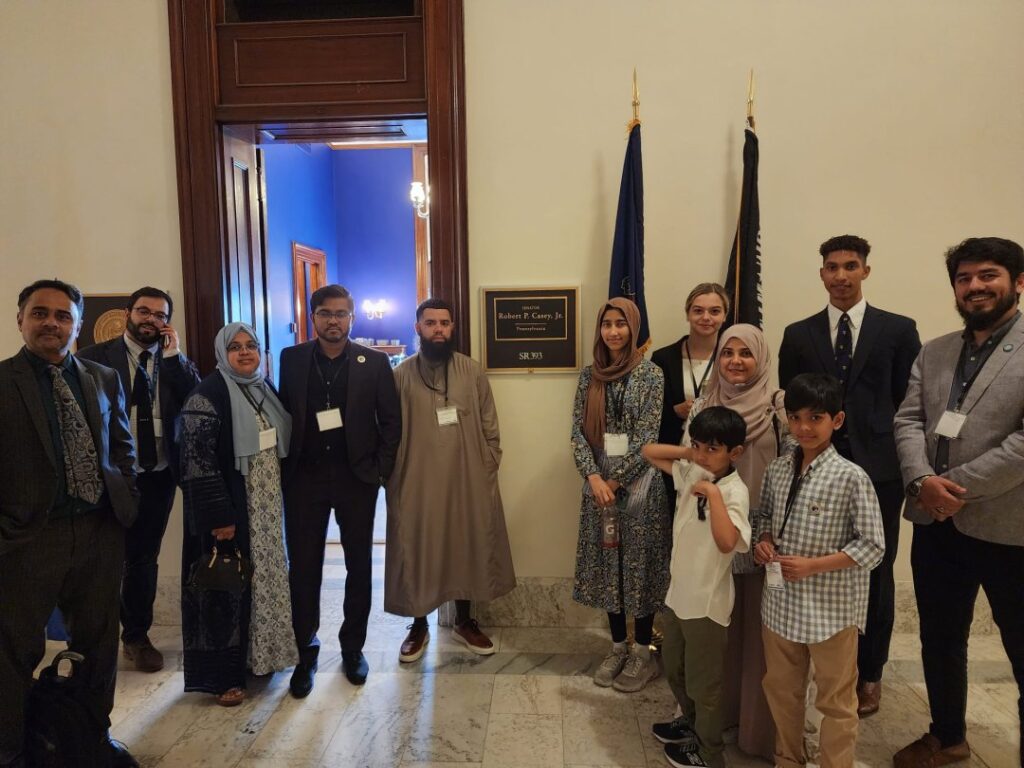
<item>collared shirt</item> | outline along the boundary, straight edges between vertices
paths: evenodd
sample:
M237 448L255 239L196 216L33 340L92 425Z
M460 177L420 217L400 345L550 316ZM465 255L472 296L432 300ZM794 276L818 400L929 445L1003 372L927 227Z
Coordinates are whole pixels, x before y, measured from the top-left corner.
M126 405L129 414L130 428L134 442L138 446L137 415L132 403L132 395L139 359L143 351L151 352L145 368L150 379L152 403L152 414L156 438L156 450L157 462L152 471L158 471L168 468L162 436L163 432L158 381L159 375L159 365L156 360L160 355L160 345L159 341L147 347L143 347L126 332L123 336L128 355L129 387L125 393ZM136 472L144 472L138 462L138 451L136 448Z
M96 505L68 495L66 478L64 470L64 448L56 406L53 396L53 383L48 370L52 364L34 354L24 347L23 353L35 372L43 407L47 417L47 421L56 464L57 490L53 505L49 511L49 519L56 519L68 517L93 510L106 503L106 493ZM84 415L86 409L83 389L71 354L67 354L59 365L62 374Z
M783 590L763 589L762 622L774 632L796 643L819 643L852 625L864 632L867 615L870 570L880 563L884 554L884 534L878 502L871 480L861 468L840 456L832 445L807 467L797 490L781 540L779 534L786 516L787 499L800 459L793 456L780 457L770 464L764 476L758 536L770 531L779 555L792 555L814 558L843 552L855 561L856 566L810 576L798 581L787 581Z
M851 334L851 357L854 353L867 306L867 300L863 298L846 313L849 317ZM831 342L833 350L835 349L839 323L844 312L830 303L827 307L829 321Z
M1008 320L996 328L986 341L977 347L973 342L973 333L966 329L963 334L964 345L954 373L953 381L947 402L947 410L953 411L958 410L972 383L1000 343L1022 315L1019 310ZM949 456L950 438L939 436L937 443L935 460L933 466L938 473L946 473L949 468Z
M315 345L308 380L305 436L301 454L303 462L317 463L320 459L330 457L332 463L337 462L347 463L348 457L344 419L348 388L350 346L347 342L342 353L333 359L323 354L319 344ZM343 427L324 432L320 431L317 412L327 409L341 409Z

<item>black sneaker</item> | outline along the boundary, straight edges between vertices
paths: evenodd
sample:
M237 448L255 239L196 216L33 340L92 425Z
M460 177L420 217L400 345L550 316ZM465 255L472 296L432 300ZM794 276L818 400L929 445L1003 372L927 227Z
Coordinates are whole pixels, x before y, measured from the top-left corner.
M694 750L698 744L697 735L686 718L681 716L669 722L653 723L652 728L652 733L662 744L680 744Z
M668 763L677 768L687 768L691 766L699 766L707 768L708 764L704 760L697 749L693 748L688 749L678 744L666 744L665 749L665 756Z

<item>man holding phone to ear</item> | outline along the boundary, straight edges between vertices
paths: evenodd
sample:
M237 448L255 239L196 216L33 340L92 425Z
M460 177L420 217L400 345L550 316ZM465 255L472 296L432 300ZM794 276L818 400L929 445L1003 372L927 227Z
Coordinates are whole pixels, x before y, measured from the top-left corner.
M138 671L155 672L163 667L163 656L148 639L157 587L157 562L162 539L173 503L177 482L177 459L174 441L174 424L184 402L200 379L196 366L181 353L178 333L170 323L173 307L171 296L160 289L147 286L135 291L129 298L126 308L126 330L122 336L82 349L76 356L102 364L117 370L125 394L136 451L137 486L141 494L138 519L126 534L125 565L121 593L121 618L124 653Z

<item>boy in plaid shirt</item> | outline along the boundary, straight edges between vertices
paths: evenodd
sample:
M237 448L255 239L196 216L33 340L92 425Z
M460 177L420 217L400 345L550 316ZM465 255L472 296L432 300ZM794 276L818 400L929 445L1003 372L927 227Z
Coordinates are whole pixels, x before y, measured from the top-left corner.
M803 736L809 661L814 661L818 711L823 715L820 734L821 768L852 768L858 727L857 670L858 635L866 625L870 570L881 562L884 552L884 537L879 504L869 477L859 466L841 457L832 445L832 434L844 421L841 384L833 377L823 374L803 374L793 379L785 391L785 404L790 430L799 445L795 454L772 461L764 476L755 560L767 567L762 610L766 671L763 687L777 729L775 763L783 768L806 765Z

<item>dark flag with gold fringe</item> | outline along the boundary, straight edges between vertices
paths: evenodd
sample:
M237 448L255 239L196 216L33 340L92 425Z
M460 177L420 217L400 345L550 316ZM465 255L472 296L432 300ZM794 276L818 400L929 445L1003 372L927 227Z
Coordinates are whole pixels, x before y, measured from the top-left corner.
M747 323L761 328L763 321L762 306L761 255L758 188L758 170L759 152L758 139L751 126L745 130L745 138L743 154L743 177L740 207L737 228L729 260L728 271L725 282L725 290L730 297L732 308L726 326L738 323Z
M644 292L644 240L643 181L640 122L636 118L631 123L622 174L612 251L609 284L609 298L624 297L634 302L640 310L640 325L637 341L638 348L645 349L650 340L648 317ZM638 105L634 90L634 109Z

